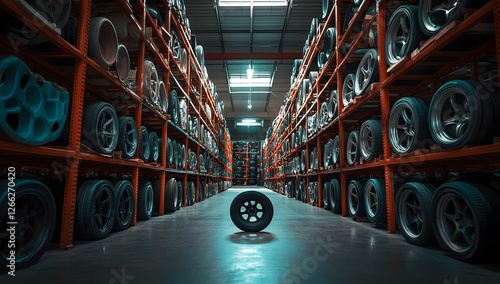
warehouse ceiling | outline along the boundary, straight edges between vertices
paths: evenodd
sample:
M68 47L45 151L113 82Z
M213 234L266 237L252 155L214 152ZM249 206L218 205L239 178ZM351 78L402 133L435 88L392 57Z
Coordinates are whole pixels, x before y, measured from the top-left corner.
M285 94L289 91L293 60L302 57L302 52L312 19L322 17L322 0L277 0L273 1L253 0L253 5L249 5L249 1L232 1L244 6L226 6L227 0L184 0L192 34L196 35L197 43L204 47L206 65L210 79L215 83L219 97L224 103L225 108L224 113L232 140L248 140L265 139L265 133L282 106ZM239 126L235 129L235 122L244 118L253 118L258 122L263 119L263 126ZM262 6L257 2L280 2L281 6ZM247 69L253 69L250 83Z

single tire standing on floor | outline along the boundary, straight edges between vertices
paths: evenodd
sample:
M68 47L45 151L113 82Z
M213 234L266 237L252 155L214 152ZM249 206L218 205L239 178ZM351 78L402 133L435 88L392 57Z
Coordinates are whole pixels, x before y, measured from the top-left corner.
M16 179L15 184L15 198L16 220L23 220L18 222L16 229L15 240L16 238L15 265L17 269L28 267L39 260L47 248L51 241L54 230L56 219L56 205L52 194L48 187L41 182L32 180ZM0 195L0 242L2 245L0 248L0 262L3 271L10 264L7 260L10 256L10 249L7 245L10 239L9 229L8 220L9 222L8 206L13 200L7 189L9 187L9 180L2 180L0 183L2 189Z
M245 191L236 196L232 202L230 208L230 215L233 222L239 229L248 232L257 232L266 228L270 223L272 219L274 210L271 201L265 194L255 191Z

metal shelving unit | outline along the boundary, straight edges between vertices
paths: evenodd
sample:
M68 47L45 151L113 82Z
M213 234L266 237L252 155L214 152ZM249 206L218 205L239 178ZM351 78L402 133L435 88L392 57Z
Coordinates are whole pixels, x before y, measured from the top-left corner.
M246 142L248 141L233 141L233 185L258 185L260 180L261 172L261 145L260 141Z
M158 26L147 10L144 0L131 1L121 0L98 1L84 0L73 2L72 16L77 16L78 22L77 42L74 46L47 26L34 24L35 18L13 0L5 0L0 5L0 10L22 20L29 26L36 26L39 34L46 38L50 47L41 52L34 52L36 47L12 44L7 34L0 35L0 56L15 54L29 64L31 69L49 79L60 84L69 90L71 97L69 140L64 146L30 146L4 140L0 140L1 167L15 166L20 173L24 168L44 170L48 176L56 176L65 179L60 242L59 247L65 250L73 245L76 196L79 178L90 170L100 173L104 177L108 175L130 175L135 195L135 210L132 225L136 225L138 186L139 178L152 177L160 179L160 188L159 211L163 216L165 182L168 177L174 177L184 183L184 205L186 205L186 183L194 180L196 187L196 202L202 200L200 194L206 194L207 187L202 185L212 184L217 192L224 190L223 182L230 182L232 173L231 144L223 116L216 111L216 101L201 67L190 44L186 28L180 22L180 14L169 7L169 0L158 5L160 13L165 20L163 26ZM83 102L100 100L112 103L122 114L126 113L134 118L138 129L143 125L156 132L162 139L160 160L155 163L144 162L139 157L139 150L132 159L117 158L90 152L81 145ZM88 51L90 20L92 16L110 14L124 16L131 27L140 37L135 50L129 50L132 66L137 66L136 89L126 86L87 55ZM177 90L179 98L187 101L187 113L200 119L198 127L206 130L214 138L214 144L220 151L214 151L201 142L202 133L196 137L172 122L169 117L144 102L142 93L144 59L149 59L162 68L167 94L173 89ZM166 155L166 142L168 137L175 138L185 146L186 154L190 148L199 156L203 151L213 162L213 172L201 173L199 165L195 171L167 166ZM173 29L179 35L181 44L187 49L187 69L184 73L175 59L169 44ZM122 96L116 99L108 94L118 91ZM213 115L208 116L207 107L212 110Z
M275 120L271 133L264 144L263 159L265 183L275 190L290 181L296 184L302 179L308 184L313 180L319 183L317 206L323 206L323 182L335 178L339 180L341 189L342 215L347 217L347 184L349 179L359 177L379 177L385 180L387 219L387 230L391 233L396 231L394 176L400 176L402 172L422 172L434 175L438 169L444 182L449 173L476 170L492 171L499 168L500 148L497 139L490 145L472 145L456 150L446 150L434 145L428 149L419 149L400 157L393 153L389 139L388 123L392 104L401 97L415 97L429 100L436 90L447 80L458 77L448 74L467 64L472 65L470 74L461 77L472 80L478 77L477 65L480 58L487 56L495 59L499 67L500 49L500 1L492 0L476 10L467 10L463 18L452 22L449 26L420 43L418 48L395 64L389 67L385 61L386 27L391 11L402 4L415 4L417 1L364 1L354 12L350 21L345 20L346 10L352 8L352 1L333 0L333 8L320 25L304 56L295 81L291 86L289 100L285 102L284 110ZM378 63L379 81L370 85L367 92L355 99L353 104L344 106L340 95L338 99L338 116L313 133L308 133L307 117L315 113L319 114L321 103L330 96L330 91L334 90L341 95L345 75L351 71L345 68L351 63L360 61L356 46L366 36L367 28L355 32L355 25L376 26L377 39L375 48L378 53ZM367 162L361 159L353 165L347 165L345 138L348 132L359 128L362 123L376 115L382 122L383 151L379 157ZM317 80L300 107L296 107L300 87L321 50L326 30L330 27L337 27L335 37L336 45L334 53L319 71ZM319 170L294 173L283 171L295 158L300 157L302 149L306 150L306 169L310 169L309 154L314 147L318 148ZM340 161L337 165L323 166L323 145L338 134L340 138ZM285 141L291 141L300 126L306 128L306 140L285 152L281 151ZM377 12L363 20L362 15L374 4ZM292 116L289 125L285 125L286 117L290 112ZM473 37L480 29L486 36ZM348 42L354 47L342 52ZM496 84L499 79L497 74L493 79ZM350 23L343 30L342 23ZM309 200L308 191L305 200Z

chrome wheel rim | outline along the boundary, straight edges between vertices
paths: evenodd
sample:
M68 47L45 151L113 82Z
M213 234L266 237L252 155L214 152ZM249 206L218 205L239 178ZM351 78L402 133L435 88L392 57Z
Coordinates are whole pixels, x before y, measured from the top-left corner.
M398 104L392 111L389 120L389 139L392 146L394 150L398 153L406 153L412 146L414 142L415 136L415 116L412 111L407 105L403 104Z
M359 199L359 195L356 186L352 183L350 183L348 187L348 208L351 215L356 215L359 205L360 200Z
M107 154L111 152L115 149L117 143L118 133L118 125L116 120L116 116L111 109L104 109L99 115L97 122L97 143L99 143L100 148L104 150Z
M355 163L359 152L358 146L359 146L355 136L351 134L350 134L348 139L346 149L347 149L346 154L347 152L347 163L351 165Z
M423 211L422 206L419 200L417 195L413 192L409 190L405 190L402 194L398 205L399 209L399 214L397 217L399 218L401 225L401 229L409 236L413 239L418 238L422 234L424 221L423 218Z
M359 141L360 146L360 150L363 158L365 158L370 157L373 152L373 132L370 126L368 125L363 125L363 126L360 130L360 143Z
M346 107L350 105L353 101L355 96L355 90L354 92L355 84L355 78L353 74L349 74L352 76L347 75L345 79L343 84L342 95L343 106Z
M354 83L355 94L359 96L363 94L361 93L369 86L370 82L375 70L376 62L374 62L378 59L373 56L372 52L367 52L363 57L358 67L356 74L355 85Z
M421 7L422 7L421 14L422 19L422 23L425 29L433 33L437 32L454 20L458 18L467 1L461 0L456 0L452 1L446 0L439 1L431 0L422 0Z
M375 185L371 182L367 184L366 193L366 213L367 213L369 217L374 218L377 212L379 206L378 201Z
M101 188L100 192L99 192L94 204L94 219L97 229L103 232L108 230L112 224L112 220L111 216L113 208L112 207L112 197L108 191L103 188Z
M409 45L409 41L411 34L410 28L411 24L408 14L404 10L400 10L396 15L393 15L393 20L387 29L386 39L387 53L388 64L393 64L402 59L406 55L408 54Z

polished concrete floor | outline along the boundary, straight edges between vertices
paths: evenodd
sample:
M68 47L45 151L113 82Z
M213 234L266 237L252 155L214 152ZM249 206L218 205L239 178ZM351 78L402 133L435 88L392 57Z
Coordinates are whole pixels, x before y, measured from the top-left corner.
M266 189L254 187L235 187L198 204L182 209L174 214L153 218L123 232L115 233L102 240L89 242L76 242L74 248L68 251L48 250L40 261L32 267L16 272L16 276L0 275L0 283L114 283L118 284L151 283L262 283L432 283L453 284L476 283L500 283L500 263L480 266L460 262L450 258L437 248L425 248L409 245L400 234L388 234L385 230L373 228L369 223L358 223L326 211L277 194ZM248 189L259 190L269 196L274 205L274 219L264 232L257 233L245 233L234 227L229 215L229 204L238 193Z

